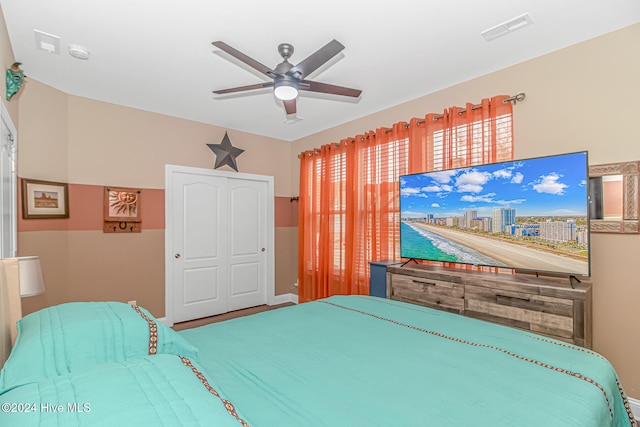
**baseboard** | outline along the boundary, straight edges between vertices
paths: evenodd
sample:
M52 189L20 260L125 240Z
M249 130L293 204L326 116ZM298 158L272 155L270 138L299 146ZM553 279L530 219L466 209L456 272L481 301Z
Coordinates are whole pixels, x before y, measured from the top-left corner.
M275 305L287 303L291 303L298 304L298 294L289 293L287 294L275 295L272 301L269 305Z
M157 318L157 320L165 324L170 327L174 325L173 324L169 324L166 318L167 317L160 317L162 318Z
M636 420L640 421L640 400L632 398L628 398L628 401L632 412Z
M287 294L277 295L273 298L272 302L267 305L277 305L281 304L290 303L298 304L298 294L289 293ZM169 323L166 317L157 318L157 320L172 328L173 323Z

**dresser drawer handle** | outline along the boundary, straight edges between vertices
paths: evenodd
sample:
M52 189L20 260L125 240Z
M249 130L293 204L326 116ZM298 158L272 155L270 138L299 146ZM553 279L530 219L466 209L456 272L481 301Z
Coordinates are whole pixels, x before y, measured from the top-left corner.
M425 282L417 280L413 279L415 280L412 280L414 283L426 285L432 286L436 286L436 283L434 282Z
M496 294L497 297L499 298L514 299L530 302L530 298L525 297L509 296L500 294Z

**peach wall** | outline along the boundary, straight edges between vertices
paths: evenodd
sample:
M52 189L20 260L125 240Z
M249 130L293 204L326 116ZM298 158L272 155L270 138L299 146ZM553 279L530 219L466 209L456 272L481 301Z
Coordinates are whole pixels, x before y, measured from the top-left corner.
M19 103L19 112L26 112L26 114L19 114L19 120L16 125L18 129L18 175L27 178L59 182L68 182L68 132L67 95L57 90L42 84L35 80L30 79L21 96ZM115 185L110 183L103 183L107 185Z
M226 133L224 128L69 95L31 79L29 85L22 94L18 110L26 112L19 122L20 151L19 156L19 174L25 177L82 184L107 185L127 187L164 188L164 165L169 164L208 168L213 168L215 156L206 144L219 144ZM274 176L274 195L288 197L291 193L291 173L288 160L291 154L291 142L230 130L229 136L233 146L246 150L237 159L239 172ZM233 170L224 165L221 170Z
M46 288L44 294L22 299L23 315L44 307L71 301L103 301L112 300L125 302L133 299L159 317L164 316L164 230L144 230L140 233L122 234L105 234L100 230L18 232L18 245L20 254L39 254Z
M461 105L499 94L526 93L526 99L514 107L515 158L524 158L584 150L588 150L590 164L601 164L640 159L640 128L636 124L640 106L633 101L640 95L640 23L626 28L463 83L294 142L291 164L293 193L298 194L299 162L296 156L299 152L366 131L431 112L438 112L451 105ZM637 326L640 296L638 254L640 250L640 235L594 234L591 239L592 257L594 349L609 359L620 374L627 391L632 397L640 398L640 330Z
M291 293L297 293L297 288L293 288L293 284L297 282L297 263L293 261L297 259L297 227L277 227L275 230L275 252L282 262L276 263L276 270L275 274L276 280L276 295Z
M77 300L71 293L68 285L69 279L70 264L68 261L70 232L65 231L49 231L45 232L18 232L18 256L39 255L45 285L45 292L37 296L22 299L23 316L38 309L52 305Z
M68 180L75 183L152 188L164 188L165 176L164 165L169 164L213 169L216 157L206 144L219 144L224 137L225 129L219 127L74 96L68 96ZM276 196L290 196L291 172L288 166L288 159L291 154L291 144L288 142L229 129L228 134L233 146L245 150L237 159L239 172L274 176L274 191ZM227 165L220 169L232 171Z

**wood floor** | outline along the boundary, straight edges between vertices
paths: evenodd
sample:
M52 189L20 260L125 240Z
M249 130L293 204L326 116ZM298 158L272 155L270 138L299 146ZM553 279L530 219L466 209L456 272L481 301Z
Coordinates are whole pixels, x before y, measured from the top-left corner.
M262 305L245 309L238 310L214 316L174 324L173 329L177 331L202 326L211 323L213 323L231 319L258 313L283 307L294 305L293 303L285 303L283 304L270 306L266 305Z

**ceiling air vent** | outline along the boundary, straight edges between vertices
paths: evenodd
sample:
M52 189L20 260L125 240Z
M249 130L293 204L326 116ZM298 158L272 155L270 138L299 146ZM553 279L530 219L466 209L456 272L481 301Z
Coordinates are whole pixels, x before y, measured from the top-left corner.
M484 31L480 33L488 42L494 39L504 35L531 24L533 24L533 21L531 17L528 13L524 14L505 22Z
M36 42L36 49L43 50L49 53L60 54L59 45L60 41L60 37L55 35L50 34L34 29L35 38Z

